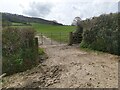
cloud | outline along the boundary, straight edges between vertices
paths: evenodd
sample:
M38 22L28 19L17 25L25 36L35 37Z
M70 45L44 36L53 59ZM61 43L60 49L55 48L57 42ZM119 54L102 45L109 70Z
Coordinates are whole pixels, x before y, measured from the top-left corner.
M117 8L118 4L119 3L113 2L90 2L92 3L84 4L81 6L83 8L78 10L81 12L80 15L81 16L83 16L81 18L83 19L92 17L101 15L102 14L107 14L113 12L114 13L118 11L118 6Z
M77 16L81 17L83 19L89 18L95 16L99 16L101 14L113 12L117 12L119 10L120 13L120 1L118 0L0 0L0 11L3 12L7 12L12 13L25 15L29 16L38 17L50 20L56 20L61 23L66 24L71 24L74 18ZM119 8L118 5L118 1L119 3Z
M30 16L37 17L44 17L48 15L50 14L48 13L50 13L53 6L54 5L50 3L40 2L33 2L29 4L29 9L25 10L23 10L23 13Z
M118 3L118 12L120 12L120 0Z
M83 19L89 18L91 17L98 16L102 14L113 12L117 12L118 7L117 6L117 2L108 1L96 0L91 1L87 0L83 1L77 0L65 0L65 2L61 2L57 3L56 4L49 15L45 17L48 19L52 19L50 20L54 19L64 24L71 24L74 18L78 16Z
M31 3L29 3L29 7L26 11L24 7L23 12L26 15L37 17L39 17L50 20L55 20L61 23L66 24L71 24L74 18L78 16L79 17L82 19L90 18L91 17L98 16L102 14L114 12L117 12L118 10L118 0L105 0L107 1L101 0L91 0L93 1L87 0L51 0L47 1L49 0L44 0L44 3L43 0L41 0L41 2L38 0L36 2L33 0L33 2Z

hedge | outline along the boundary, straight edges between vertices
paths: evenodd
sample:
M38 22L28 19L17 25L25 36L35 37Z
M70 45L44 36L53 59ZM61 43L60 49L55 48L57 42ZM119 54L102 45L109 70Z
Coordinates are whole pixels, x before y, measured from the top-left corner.
M100 15L99 17L95 17L91 19L83 21L82 20L83 29L84 27L83 38L82 43L80 45L81 47L88 48L101 51L106 52L112 53L113 54L120 55L120 42L119 44L120 40L120 34L118 22L118 13L114 13L113 15L112 13L110 14Z
M35 37L35 31L33 29L29 28L7 28L2 31L2 58L3 56L2 61L3 65L2 69L2 73L7 73L8 75L19 72L24 71L31 68L37 64L37 58L38 52L36 46L37 46L35 42L34 35Z

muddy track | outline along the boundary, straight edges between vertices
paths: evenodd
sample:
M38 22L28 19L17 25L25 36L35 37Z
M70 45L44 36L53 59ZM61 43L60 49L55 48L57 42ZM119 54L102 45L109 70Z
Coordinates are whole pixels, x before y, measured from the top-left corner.
M16 74L8 77L3 78L4 82L3 87L9 88L10 87L20 87L18 88L27 87L34 88L34 87L61 88L112 88L117 88L118 86L118 60L119 60L118 56L113 55L104 53L92 52L93 51L87 52L82 50L77 46L57 45L43 45L39 47L45 48L44 49L45 51L48 56L48 60L47 58L43 63L32 69L25 72Z
M6 87L32 87L52 87L57 88L55 87L62 88L60 87L67 88L72 87L77 88L77 87L81 88L85 87L84 88L92 87L90 88L98 88L96 87L103 88L118 87L118 57L113 55L100 53L90 52L86 52L81 50L77 47L64 45L58 46L50 46L52 45L46 46L45 45L41 47L44 48L49 57L47 60L46 60L41 64L39 66L25 72L16 74L8 77L5 77L4 80L5 81L3 86Z
M80 48L76 46L72 46L63 45L59 46L43 46L43 47L48 55L49 57L49 59L44 62L47 65L52 66L56 65L64 67L61 73L60 82L53 85L50 87L57 87L62 88L60 87L66 88L64 87L70 88L68 87L75 88L89 88L87 87L96 88L103 88L118 87L118 59L120 59L116 56L109 54L94 52L88 52L80 50Z

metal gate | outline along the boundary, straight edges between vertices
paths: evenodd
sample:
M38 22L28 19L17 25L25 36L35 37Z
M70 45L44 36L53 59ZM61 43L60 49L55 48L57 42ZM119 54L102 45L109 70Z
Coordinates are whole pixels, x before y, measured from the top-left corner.
M40 33L35 36L39 39L38 40L39 45L55 45L64 44L68 44L69 40L69 33L64 33L58 32L60 33Z

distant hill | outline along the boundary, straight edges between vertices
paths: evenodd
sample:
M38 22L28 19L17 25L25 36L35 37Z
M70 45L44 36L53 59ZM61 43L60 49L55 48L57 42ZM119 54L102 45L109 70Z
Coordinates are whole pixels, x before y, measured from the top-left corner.
M58 23L55 21L51 21L39 18L31 17L29 17L21 15L8 13L2 13L2 18L3 22L8 22L21 23L25 24L30 23L36 23L47 24L58 25L62 25L64 24Z

